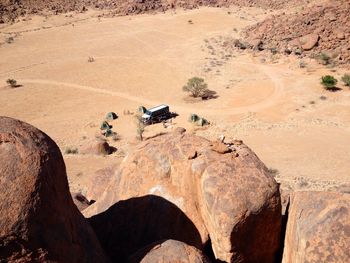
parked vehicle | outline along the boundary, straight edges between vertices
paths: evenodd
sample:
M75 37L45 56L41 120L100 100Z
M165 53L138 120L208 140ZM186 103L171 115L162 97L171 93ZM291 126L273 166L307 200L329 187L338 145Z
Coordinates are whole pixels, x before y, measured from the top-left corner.
M172 113L169 110L169 106L168 106L164 104L157 106L146 110L142 116L142 121L143 119L144 124L149 125L149 124L158 123L168 119L172 117Z

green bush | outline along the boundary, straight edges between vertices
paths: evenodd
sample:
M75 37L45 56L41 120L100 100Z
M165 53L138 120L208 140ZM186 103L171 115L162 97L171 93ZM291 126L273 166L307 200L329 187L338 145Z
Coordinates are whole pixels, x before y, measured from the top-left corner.
M330 64L331 60L331 57L325 53L321 53L319 56L319 59L323 65L327 65Z
M190 92L192 96L196 98L199 97L205 97L207 94L209 90L208 91L208 86L204 81L204 79L198 77L194 77L190 79L189 79L187 83L188 84L183 87L183 91L188 92Z
M341 78L345 85L349 87L350 87L350 74L344 74L342 78Z
M321 80L321 84L323 85L326 90L334 90L336 89L337 79L330 75L327 75L323 76Z

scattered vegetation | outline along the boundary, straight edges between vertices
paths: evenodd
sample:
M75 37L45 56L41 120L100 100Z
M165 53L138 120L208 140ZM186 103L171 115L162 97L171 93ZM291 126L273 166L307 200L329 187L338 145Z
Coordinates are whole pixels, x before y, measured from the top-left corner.
M326 75L321 78L321 83L324 87L326 90L335 91L339 88L336 87L337 81L338 83L337 79L330 75Z
M327 97L325 96L320 96L319 99L322 100L327 100Z
M75 148L67 147L64 152L66 154L78 154L78 152L79 152L77 148Z
M14 38L13 37L9 37L6 39L6 43L10 44L14 42Z
M204 79L198 77L194 77L190 79L189 79L187 83L187 85L183 86L183 91L188 92L190 92L192 96L196 98L199 97L203 98L207 96L210 91L209 92L208 86L205 82Z
M299 62L299 68L306 68L307 65L305 61L301 60Z
M95 59L93 57L89 57L88 60L89 63L95 62Z
M325 65L329 65L331 62L331 57L325 53L321 53L318 58L320 60L321 64Z
M123 115L132 115L135 113L130 111L130 110L123 110Z
M14 79L7 79L6 83L12 88L15 88L20 86L18 85L16 80Z
M345 85L346 86L350 87L350 74L344 74L341 79Z

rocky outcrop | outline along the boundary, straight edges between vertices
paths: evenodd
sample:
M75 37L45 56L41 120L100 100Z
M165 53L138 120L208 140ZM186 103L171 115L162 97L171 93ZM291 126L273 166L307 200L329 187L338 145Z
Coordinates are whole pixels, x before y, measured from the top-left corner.
M185 1L173 0L140 0L136 1L114 0L55 0L50 1L38 0L34 1L22 0L5 0L0 2L0 22L13 21L19 16L30 14L46 14L50 12L54 14L64 13L73 11L84 12L89 8L109 10L114 14L123 15L127 15L154 12L162 12L174 8L192 9L201 6L226 7L232 4L242 6L253 6L277 9L289 6L294 6L308 3L310 1L304 0L294 0L290 1L280 0L276 0L272 1L268 0L189 0Z
M140 250L133 255L129 257L128 263L155 263L153 262L162 263L179 263L177 262L186 263L210 263L210 260L199 250L182 242L174 240L165 240L148 246Z
M287 14L285 13L274 15L259 23L250 27L246 30L245 37L248 42L252 42L256 39L262 40L265 49L272 49L277 51L290 53L293 52L298 55L302 54L302 50L308 55L312 57L319 57L322 52L327 53L336 62L340 64L350 64L350 22L349 18L350 8L350 1L326 1L306 8L299 12L291 13Z
M215 255L219 259L229 262L233 261L256 262L272 262L279 244L281 221L281 206L278 185L268 172L266 167L250 149L239 141L230 145L230 151L218 151L211 142L199 137L185 133L177 132L160 136L143 142L134 153L129 155L120 168L114 175L106 191L96 203L84 210L85 216L90 216L105 212L90 219L102 243L105 236L115 235L126 226L121 223L110 224L110 229L104 228L107 219L124 213L116 211L130 203L140 208L123 210L139 211L144 205L140 205L133 199L151 195L159 197L173 205L161 205L161 213L157 216L145 209L144 214L137 215L147 221L147 227L136 231L136 235L127 235L123 241L113 241L115 244L103 244L109 254L113 252L120 244L129 242L137 244L135 248L142 243L148 244L161 239L176 239L201 249L208 242L210 237ZM176 218L176 214L182 212L194 226L188 225L189 230L184 230L174 222L165 225L174 225L171 232L160 235L156 232L163 227L157 218L164 213ZM145 234L153 231L154 238L144 240ZM154 203L145 202L153 208L158 206L158 201ZM138 216L127 216L126 224ZM180 211L169 212L170 207L175 207ZM168 235L174 235L173 231L177 233L177 238ZM110 222L120 222L114 219Z
M73 203L69 190L65 166L60 150L54 142L44 133L26 123L6 117L0 117L0 237L0 262L108 262L92 229Z
M108 155L114 152L115 150L115 148L111 147L108 143L107 141L101 140L100 139L86 143L86 145L82 146L79 151L82 154L100 155L105 156L103 155Z
M292 196L285 241L285 245L283 257L283 263L322 262L348 262L350 257L350 252L349 248L350 240L350 195L346 194L327 192L295 192Z

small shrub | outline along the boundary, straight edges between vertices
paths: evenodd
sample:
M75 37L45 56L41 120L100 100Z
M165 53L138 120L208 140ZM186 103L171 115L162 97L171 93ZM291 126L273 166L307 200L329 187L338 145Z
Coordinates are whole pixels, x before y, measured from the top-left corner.
M301 60L299 62L299 68L305 68L307 65L305 61Z
M73 148L69 147L65 149L65 154L78 154L78 149L77 148Z
M13 37L9 37L6 39L6 43L10 44L14 42L14 38Z
M117 141L121 140L121 139L120 135L114 132L112 136L112 140L116 142Z
M88 60L89 63L91 63L95 61L96 60L92 57L89 57Z
M326 75L321 78L321 83L327 91L328 90L334 90L338 89L336 87L337 81L338 83L337 79L330 75Z
M204 81L204 79L198 77L194 77L190 79L189 79L187 83L188 84L183 87L183 91L188 92L190 92L192 96L196 98L198 97L202 97L202 98L206 96L208 91L208 86Z
M350 74L344 74L342 78L341 79L344 83L346 86L350 87Z
M320 96L319 99L322 100L327 100L327 97L325 96Z
M193 24L193 21L192 20L188 20L188 24Z
M14 88L18 87L17 82L15 79L7 79L6 83L12 88Z
M321 61L321 64L326 65L330 64L331 60L331 57L325 53L321 53L319 56L319 60Z
M234 46L240 49L247 49L247 45L248 44L244 43L238 39L235 39L234 42Z

